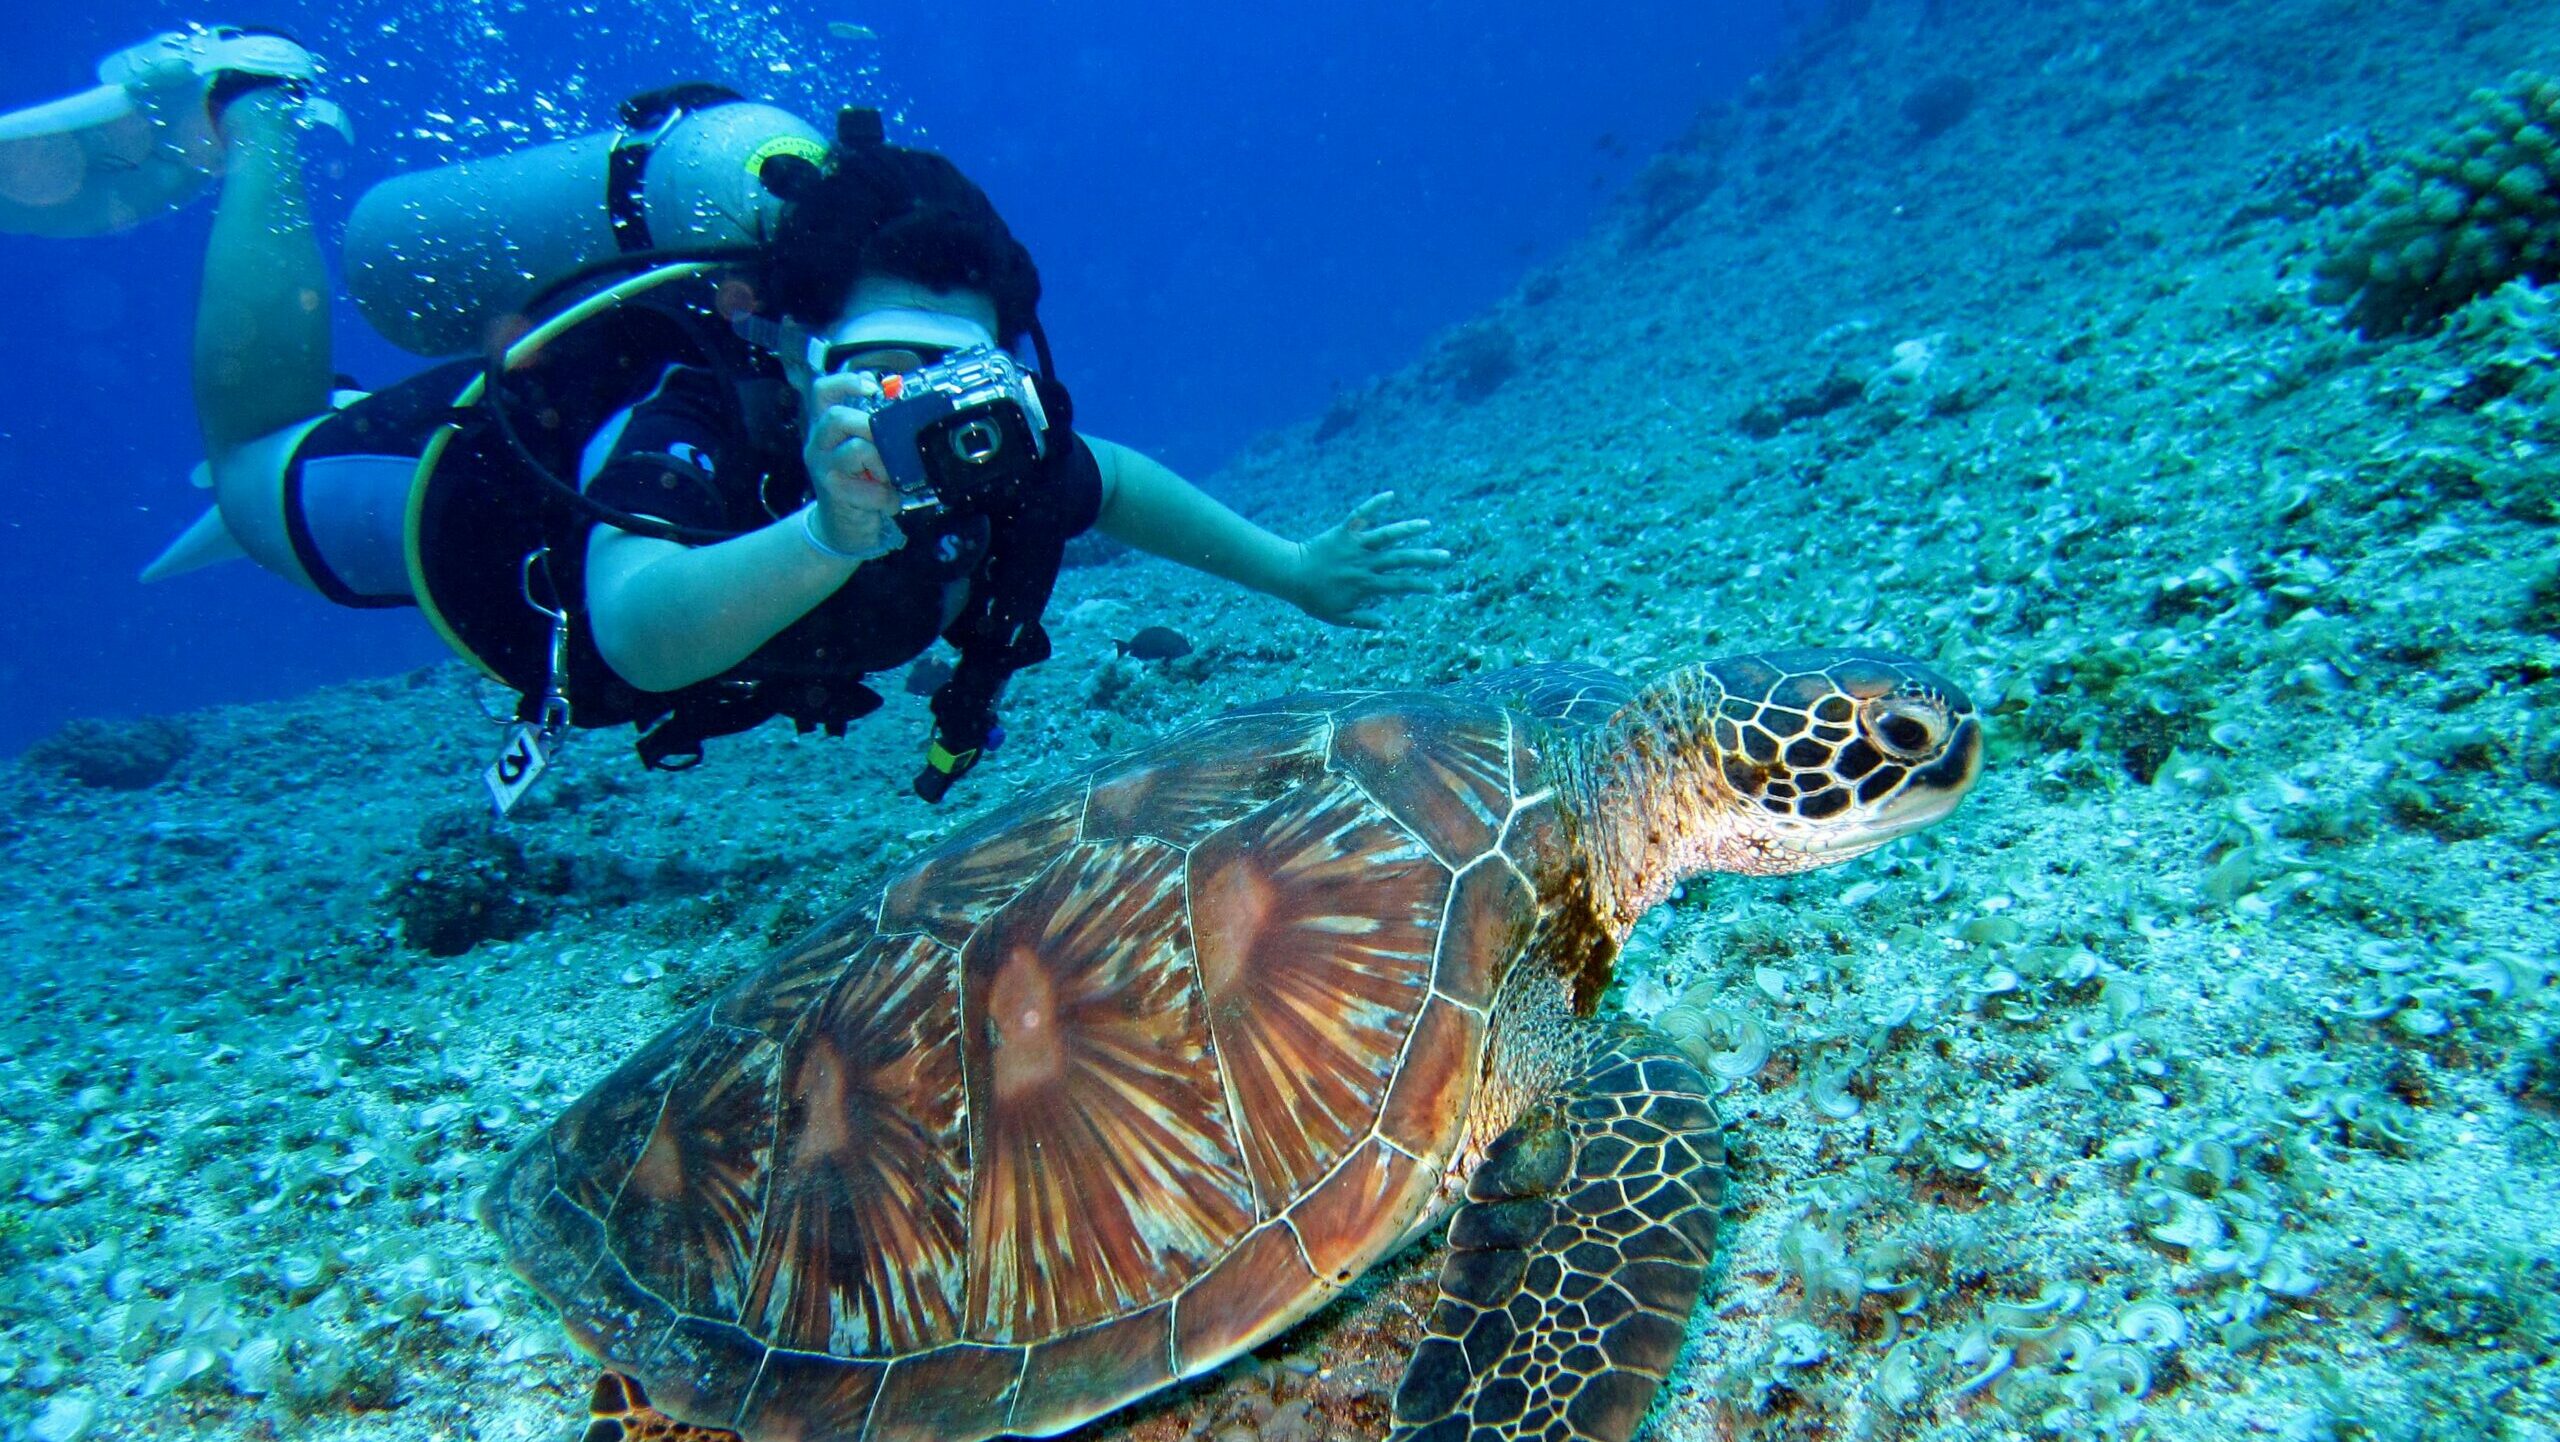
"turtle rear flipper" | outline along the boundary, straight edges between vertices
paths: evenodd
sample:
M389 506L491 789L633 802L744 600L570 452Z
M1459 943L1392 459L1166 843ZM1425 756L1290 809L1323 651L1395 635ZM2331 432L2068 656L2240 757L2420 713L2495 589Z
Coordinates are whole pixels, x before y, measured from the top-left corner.
M1712 1253L1723 1175L1721 1130L1701 1074L1654 1033L1629 1027L1561 1096L1533 1108L1490 1148L1450 1229L1436 1307L1397 1392L1391 1442L1458 1442L1569 1437L1578 1442L1627 1442L1677 1356Z
M600 1375L590 1396L590 1422L580 1442L740 1442L734 1432L678 1422L653 1409L637 1379L609 1370Z

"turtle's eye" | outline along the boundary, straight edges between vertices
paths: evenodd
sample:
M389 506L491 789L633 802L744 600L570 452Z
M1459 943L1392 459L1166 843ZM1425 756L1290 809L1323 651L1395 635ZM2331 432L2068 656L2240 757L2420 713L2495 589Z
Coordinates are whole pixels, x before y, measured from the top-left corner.
M1945 717L1938 709L1909 697L1889 697L1870 705L1864 718L1866 731L1878 747L1894 759L1906 762L1921 760L1938 750L1945 736Z

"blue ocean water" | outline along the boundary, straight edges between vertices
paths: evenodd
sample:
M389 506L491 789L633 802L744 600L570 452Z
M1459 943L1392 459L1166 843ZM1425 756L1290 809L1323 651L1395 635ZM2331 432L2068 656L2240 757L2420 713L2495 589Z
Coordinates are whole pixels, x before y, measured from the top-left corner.
M1254 432L1314 414L1334 389L1399 364L1583 229L1653 151L1778 50L1790 8L1776 0L1707 4L1638 0L1601 16L1529 1L1209 7L1166 0L1111 5L992 0L964 7L613 0L558 6L455 0L258 3L220 14L112 0L50 15L0 53L0 107L32 103L85 86L97 56L187 19L255 22L291 29L323 54L359 133L353 147L316 146L315 204L332 237L363 188L398 170L599 129L623 95L679 78L716 78L819 118L846 100L883 107L895 138L944 149L987 188L1041 261L1050 297L1043 310L1086 426L1202 476ZM198 453L185 369L208 206L125 235L72 242L0 236L0 269L15 280L0 326L10 382L0 402L0 755L79 715L130 715L290 693L333 679L403 670L443 654L413 614L342 612L242 563L144 589L132 577L204 504L184 480ZM340 304L339 368L379 385L419 364L373 336Z

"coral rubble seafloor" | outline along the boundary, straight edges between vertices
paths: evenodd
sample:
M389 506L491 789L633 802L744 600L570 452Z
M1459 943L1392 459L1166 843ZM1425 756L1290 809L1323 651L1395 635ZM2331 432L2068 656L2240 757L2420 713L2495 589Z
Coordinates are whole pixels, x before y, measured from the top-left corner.
M1735 1163L1722 1256L1649 1437L2549 1438L2560 1434L2560 1031L2552 984L2560 900L2560 295L2524 98L2560 68L2560 25L2544 9L2473 1L2220 5L1886 0L1832 7L1788 59L1702 118L1590 236L1432 352L1247 451L1216 484L1301 535L1383 485L1434 516L1461 559L1447 595L1401 607L1390 634L1337 633L1160 564L1108 557L1061 584L1055 660L1017 683L1008 749L935 812L904 796L926 718L903 694L847 743L753 734L685 776L643 776L616 737L590 737L502 834L469 821L491 736L459 666L131 732L89 726L0 776L0 1428L29 1437L568 1437L588 1376L470 1219L472 1193L504 1150L681 1010L975 811L1227 705L1313 683L1414 684L1569 656L1640 674L1684 657L1779 643L1870 644L1934 658L1993 713L1995 764L1953 822L1844 869L1775 882L1702 881L1640 926L1607 1004L1658 1017L1724 1081ZM1121 1437L1322 1438L1374 1426L1432 1267L1426 1250L1258 1356L1096 1429ZM1164 621L1198 644L1166 663L1116 657L1110 639ZM2460 254L2460 295L2414 296L2408 277Z

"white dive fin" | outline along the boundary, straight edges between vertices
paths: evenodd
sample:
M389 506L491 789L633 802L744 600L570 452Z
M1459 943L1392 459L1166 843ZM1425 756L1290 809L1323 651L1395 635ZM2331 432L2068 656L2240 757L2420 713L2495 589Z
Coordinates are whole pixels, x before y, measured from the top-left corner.
M209 509L140 573L140 582L151 583L225 561L244 557L246 553L224 523L218 507Z
M204 149L191 155L188 147L162 134L162 126L124 86L102 85L80 94L0 117L0 231L54 237L86 236L123 230L181 207L206 187L220 158L208 125L203 128Z
M100 85L87 91L0 117L0 231L55 237L87 236L127 229L185 206L222 170L222 149L205 109L206 88L224 71L271 75L309 85L317 70L309 54L289 39L222 28L167 33L109 56L99 67ZM313 96L303 102L303 121L350 134L344 111L331 102Z
M345 142L352 144L355 137L352 123L342 106L323 97L310 96L301 103L302 119L305 128L325 128L334 132Z

